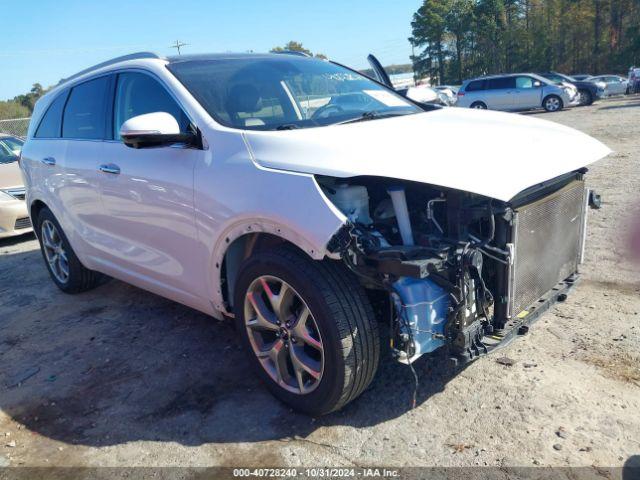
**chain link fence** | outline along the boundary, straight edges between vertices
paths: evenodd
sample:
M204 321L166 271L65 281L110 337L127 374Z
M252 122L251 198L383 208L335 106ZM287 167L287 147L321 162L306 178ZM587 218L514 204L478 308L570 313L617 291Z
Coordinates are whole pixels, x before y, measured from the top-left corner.
M19 118L17 119L12 119L0 120L0 134L7 134L22 137L26 137L27 132L30 118Z

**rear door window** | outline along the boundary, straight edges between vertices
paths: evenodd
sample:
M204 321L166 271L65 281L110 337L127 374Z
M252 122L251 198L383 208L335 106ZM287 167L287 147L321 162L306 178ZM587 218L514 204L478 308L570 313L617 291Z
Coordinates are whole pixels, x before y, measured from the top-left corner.
M69 92L66 91L53 100L42 119L36 131L35 136L37 138L59 138L61 134L62 116L65 103Z
M483 80L475 80L477 81L472 81L466 86L465 91L468 92L484 90L485 88L485 81Z
M105 76L78 85L72 89L63 116L62 136L66 138L81 139L104 139L107 113L107 96L109 81L109 77Z
M119 131L123 123L135 116L158 112L164 112L173 116L178 123L182 133L187 133L190 124L190 120L181 108L164 87L157 81L147 74L135 72L126 72L118 75L116 91L113 130L113 139L120 139Z
M488 82L489 85L488 88L492 90L503 89L515 88L516 84L515 77L502 77L498 78L489 79Z

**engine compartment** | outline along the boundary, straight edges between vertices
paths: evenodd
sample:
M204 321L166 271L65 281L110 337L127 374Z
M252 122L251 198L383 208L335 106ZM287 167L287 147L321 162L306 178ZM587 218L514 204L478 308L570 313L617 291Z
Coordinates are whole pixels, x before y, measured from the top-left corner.
M329 243L328 250L338 253L348 268L358 276L365 288L387 293L390 306L389 322L391 349L397 360L409 364L422 355L443 347L448 348L452 358L468 361L488 352L492 343L500 342L520 312L510 312L510 282L514 262L515 214L518 205L528 204L581 179L584 172L580 170L526 190L508 203L475 194L413 182L377 177L354 177L341 179L319 176L315 177L328 199L346 215L348 221Z

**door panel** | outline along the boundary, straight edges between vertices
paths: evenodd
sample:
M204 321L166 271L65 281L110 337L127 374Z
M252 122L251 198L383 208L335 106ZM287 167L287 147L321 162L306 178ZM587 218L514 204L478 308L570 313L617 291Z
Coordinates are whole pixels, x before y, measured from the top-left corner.
M194 297L205 296L203 279L206 266L203 256L199 255L194 217L193 186L194 165L202 157L202 151L181 146L170 146L136 149L125 146L119 139L106 142L100 170L100 190L105 211L103 226L110 236L102 245L104 268L111 269L131 282L200 309ZM113 136L117 137L120 124L134 116L159 111L170 113L177 119L183 130L190 128L190 121L166 90L153 78L143 73L127 72L119 74L115 91Z
M517 104L515 84L515 79L512 77L500 77L487 80L487 91L486 91L489 108L499 110L512 110L517 109Z
M133 276L175 289L193 293L197 289L197 280L203 278L203 259L197 256L197 235L195 227L193 197L193 174L194 166L201 153L197 150L169 147L142 149L132 149L119 142L107 142L105 146L104 163L118 168L120 173L101 172L101 191L105 212L103 227L109 234L109 239L101 247L116 269L126 271Z
M607 88L609 89L610 93L614 95L618 95L626 93L626 87L625 83L620 81L619 77L609 77L607 84Z
M103 153L104 142L100 141L84 141L76 140L67 142L66 152L60 163L61 168L58 197L64 207L63 226L74 248L81 257L88 257L88 267L94 265L90 258L96 253L94 247L106 238L102 225L105 213L103 208L99 190L98 165Z
M541 107L541 87L534 87L534 81L533 77L524 76L516 78L517 105L518 109L529 109Z
M104 144L106 122L111 84L111 77L106 75L83 82L73 87L70 92L64 108L62 126L62 136L67 145L65 154L61 161L61 165L59 197L64 208L63 225L74 248L87 267L92 268L95 264L90 260L95 253L95 247L105 235L101 228L104 212L99 191L97 168L102 156Z

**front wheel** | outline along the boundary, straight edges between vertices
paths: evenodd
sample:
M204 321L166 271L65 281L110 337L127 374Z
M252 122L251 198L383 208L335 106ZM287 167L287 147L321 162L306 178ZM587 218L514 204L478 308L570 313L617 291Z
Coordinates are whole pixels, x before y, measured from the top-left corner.
M339 409L360 395L371 381L377 369L380 347L377 324L369 301L363 289L351 273L342 265L333 261L315 261L291 249L283 248L276 250L256 253L241 265L236 284L234 305L237 327L254 366L269 389L275 396L295 409L311 415L322 415Z
M582 89L580 90L579 91L579 105L583 106L587 106L592 104L593 102L593 96L589 90Z
M555 95L548 95L543 101L543 108L548 112L555 112L560 110L564 107L561 98Z

